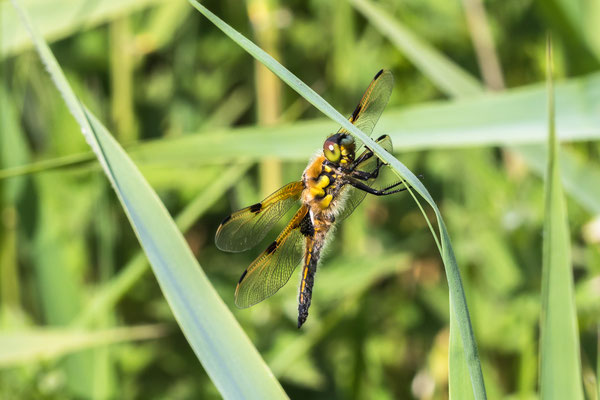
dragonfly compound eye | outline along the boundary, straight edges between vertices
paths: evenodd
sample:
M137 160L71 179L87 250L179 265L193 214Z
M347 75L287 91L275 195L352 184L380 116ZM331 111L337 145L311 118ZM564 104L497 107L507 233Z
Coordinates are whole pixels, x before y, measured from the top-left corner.
M338 163L340 160L341 156L341 152L340 147L336 142L330 140L326 140L324 144L323 149L324 156L328 159L327 160L333 163Z
M355 150L355 142L353 137L349 135L344 135L340 140L339 142L341 147L342 156L352 156Z

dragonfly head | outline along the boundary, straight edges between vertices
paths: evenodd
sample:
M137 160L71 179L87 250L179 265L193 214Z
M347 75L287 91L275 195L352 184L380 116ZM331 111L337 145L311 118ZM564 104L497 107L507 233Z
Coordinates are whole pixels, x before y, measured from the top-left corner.
M353 137L345 133L337 133L331 136L324 142L323 149L323 153L327 160L333 164L345 166L354 161L355 153L355 142Z

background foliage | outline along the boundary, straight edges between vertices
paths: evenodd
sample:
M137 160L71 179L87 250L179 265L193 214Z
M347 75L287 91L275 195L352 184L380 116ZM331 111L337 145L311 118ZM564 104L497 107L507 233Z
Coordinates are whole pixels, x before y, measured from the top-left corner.
M198 14L186 1L28 1L24 2L78 94L126 148L173 215L183 215L187 241L215 287L237 317L291 398L443 398L447 397L448 296L443 267L434 242L416 205L408 196L367 199L338 232L318 275L310 320L300 333L295 327L297 286L291 283L274 297L246 311L233 307L234 283L259 250L234 255L218 252L211 241L217 225L232 209L255 202L281 184L299 177L308 158L335 127ZM560 168L566 192L585 389L588 398L597 398L595 375L600 262L598 145L600 90L598 83L600 44L593 30L600 18L600 6L593 2L541 1L486 1L483 15L480 1L382 1L373 3L338 0L305 2L231 1L202 3L277 58L343 113L349 115L374 73L383 67L393 70L397 85L377 132L391 132L399 159L420 175L443 212L461 268L489 397L536 398L544 209L544 149L522 143L543 143L547 125L544 89L535 85L544 80L545 31L553 31L557 76L556 114L558 135L571 141L562 146ZM31 332L31 344L40 339L53 354L39 361L40 352L2 360L1 384L2 398L120 397L211 398L220 397L178 330L154 277L149 273L132 230L62 100L50 82L9 2L0 1L0 178L0 285L3 346L11 349L10 332ZM94 334L82 335L75 327L92 327Z

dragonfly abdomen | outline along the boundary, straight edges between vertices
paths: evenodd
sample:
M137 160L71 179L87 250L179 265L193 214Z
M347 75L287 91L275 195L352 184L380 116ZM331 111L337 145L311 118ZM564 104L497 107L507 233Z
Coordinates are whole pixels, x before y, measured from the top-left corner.
M327 221L317 221L314 222L314 236L306 236L306 242L301 282L300 284L298 314L298 328L302 327L308 316L308 310L311 303L314 280L322 249L326 241L326 237L331 227L331 222Z

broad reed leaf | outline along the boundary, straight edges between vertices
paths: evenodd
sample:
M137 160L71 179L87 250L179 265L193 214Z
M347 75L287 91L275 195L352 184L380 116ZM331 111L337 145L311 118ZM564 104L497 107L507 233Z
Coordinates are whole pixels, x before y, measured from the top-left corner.
M86 139L97 157L113 187L149 260L158 281L176 319L189 343L222 396L227 399L271 399L286 398L285 393L229 310L218 295L195 259L183 237L160 200L127 155L102 124L83 106L71 88L49 47L30 20L27 13L18 0L12 0L31 35L37 50L53 80L73 115L79 124Z
M375 130L391 135L395 148L404 151L434 149L447 149L477 146L495 146L542 143L546 140L547 130L544 108L539 105L545 102L545 90L543 85L535 84L491 94L487 94L476 99L463 99L455 101L441 101L407 107L386 109ZM128 152L138 165L197 165L228 162L233 159L257 160L273 156L288 160L303 160L316 149L327 133L338 128L331 120L316 119L266 127L257 126L211 130L206 132L150 141L128 148ZM578 78L569 79L556 84L557 102L556 124L561 141L577 141L600 139L600 115L597 111L600 107L600 74L595 73ZM51 159L0 171L0 179L54 169L86 164L96 158L91 154L74 154L66 157Z
M431 226L432 232L441 254L446 271L450 292L450 300L456 320L451 319L451 330L455 322L458 326L461 337L461 342L469 371L474 394L476 399L486 399L486 393L476 344L471 325L465 296L458 267L447 230L440 212L430 194L418 178L399 161L352 124L314 91L273 58L196 1L189 0L192 5L208 19L233 40L322 112L351 133L375 152L380 158L386 162L399 177L407 182L410 191L426 218L425 212L413 193L413 189L422 196L433 209L436 215L440 236L438 237Z

